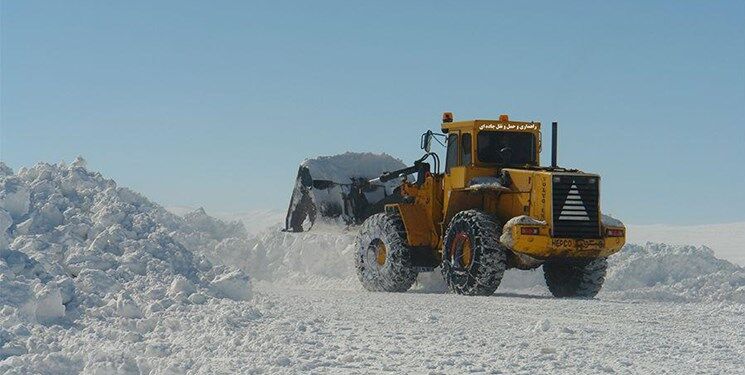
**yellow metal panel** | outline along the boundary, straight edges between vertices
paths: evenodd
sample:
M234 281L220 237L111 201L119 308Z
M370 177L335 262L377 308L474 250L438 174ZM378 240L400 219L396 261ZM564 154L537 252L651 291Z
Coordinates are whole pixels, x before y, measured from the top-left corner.
M416 204L398 204L396 205L401 216L407 233L407 244L411 246L436 246L438 241L436 232L432 222L428 217L427 213L424 206Z
M521 228L522 226L535 227L535 225L516 225L511 228L513 241L512 250L521 253L537 258L542 259L553 257L606 257L619 251L625 243L625 237L604 237L600 239L588 239L554 238L550 237L548 226L540 226L539 235L521 235Z
M533 174L533 189L531 193L531 204L529 216L542 221L551 222L552 208L552 190L551 177L549 173L542 172Z

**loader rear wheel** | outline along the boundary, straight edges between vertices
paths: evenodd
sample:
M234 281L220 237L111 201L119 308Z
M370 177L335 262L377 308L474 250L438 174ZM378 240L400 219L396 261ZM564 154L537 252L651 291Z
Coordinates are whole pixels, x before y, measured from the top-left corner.
M507 267L506 260L506 250L500 243L501 225L493 216L477 210L466 210L455 215L451 221L445 235L443 250L442 273L451 291L465 295L492 295L497 288Z
M548 288L554 296L559 298L570 297L592 298L597 295L603 285L607 267L607 262L605 258L599 258L589 261L573 262L549 261L543 264L544 275Z
M365 289L372 291L399 292L405 292L412 286L418 276L411 262L411 250L406 245L406 235L403 223L399 215L380 213L371 216L364 221L355 240L355 262L358 278Z

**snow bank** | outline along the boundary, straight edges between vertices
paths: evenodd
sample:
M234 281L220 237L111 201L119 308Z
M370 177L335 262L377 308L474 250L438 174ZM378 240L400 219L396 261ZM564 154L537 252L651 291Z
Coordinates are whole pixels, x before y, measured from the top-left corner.
M715 301L745 303L745 268L715 257L711 249L703 246L673 245L649 243L644 245L628 244L618 253L608 258L609 267L604 285L598 298L607 298L633 300L674 301L683 302L710 302ZM548 294L543 277L543 273L539 270L525 271L508 270L499 291L523 292Z
M684 226L654 224L656 225L627 225L627 241L642 244L647 242L664 243L674 245L702 245L713 249L716 256L745 267L745 222L736 222L734 223Z
M676 301L732 301L745 304L745 268L715 257L711 249L704 246L688 246L648 243L644 246L628 245L618 254L609 258L609 268L604 289L607 295L628 299L642 299Z
M257 280L265 281L287 286L298 285L302 286L325 287L347 289L355 289L359 287L356 279L353 261L353 245L356 228L349 230L342 227L322 225L315 225L312 232L290 233L271 230L263 233L255 238L246 270Z
M215 299L246 300L251 298L251 283L245 271L229 266L212 266L219 253L247 252L249 244L245 230L240 223L226 223L207 216L204 210L198 210L182 218L172 214L138 194L86 169L85 161L79 158L74 163L53 165L41 163L31 168L21 168L17 174L0 162L0 360L13 364L17 355L55 352L42 344L52 335L64 335L78 326L86 327L116 325L135 327L138 321L157 317L164 311L179 305L208 302ZM86 365L89 348L81 348L66 360L76 363L74 370Z

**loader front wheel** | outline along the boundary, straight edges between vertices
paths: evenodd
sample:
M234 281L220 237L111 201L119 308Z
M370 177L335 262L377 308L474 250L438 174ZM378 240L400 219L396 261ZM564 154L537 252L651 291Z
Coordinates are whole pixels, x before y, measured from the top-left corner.
M477 210L466 210L455 215L451 221L445 235L443 250L442 274L450 290L458 294L469 295L492 295L497 288L507 267L506 260L506 250L500 243L501 225L493 216Z
M412 286L418 276L411 262L411 251L406 245L406 235L403 222L398 214L392 214L378 213L367 218L361 226L355 241L355 262L358 278L365 289L372 291L399 292L405 292Z
M591 298L597 295L602 287L607 267L607 263L606 258L599 258L589 261L576 262L548 261L543 266L545 280L548 287L553 296L561 298L570 297Z

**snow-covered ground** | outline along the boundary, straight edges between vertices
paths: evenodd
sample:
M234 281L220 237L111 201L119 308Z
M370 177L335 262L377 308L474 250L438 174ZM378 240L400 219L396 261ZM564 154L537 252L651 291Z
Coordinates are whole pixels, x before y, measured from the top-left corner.
M180 304L145 318L83 320L75 326L54 326L43 332L34 329L33 353L14 357L0 363L1 373L71 373L80 371L106 373L317 373L582 373L691 373L734 374L742 371L745 348L744 304L685 304L615 300L560 300L525 294L498 293L491 297L467 297L445 294L408 293L404 294L372 293L343 290L293 290L260 284L251 303L214 299L202 305Z
M596 301L574 300L558 300L533 295L498 293L494 296L472 298L454 295L412 293L400 294L258 288L264 297L277 302L266 314L272 325L265 336L275 356L258 356L265 366L292 372L303 372L313 369L341 373L355 372L417 373L648 373L736 373L744 369L745 332L739 325L743 323L744 305L673 304L656 302L638 303L614 299Z
M164 374L195 373L528 373L544 372L587 373L739 373L745 366L745 268L720 259L707 247L657 244L629 245L610 259L605 287L595 300L559 300L548 296L541 271L508 271L495 297L468 297L445 294L439 273L421 274L412 291L403 294L371 293L361 290L354 273L351 253L354 230L317 223L312 233L285 233L277 230L285 212L269 211L254 221L216 220L202 210L183 209L176 216L140 195L86 169L82 159L70 165L41 164L15 173L0 164L0 369L0 373L139 373Z

